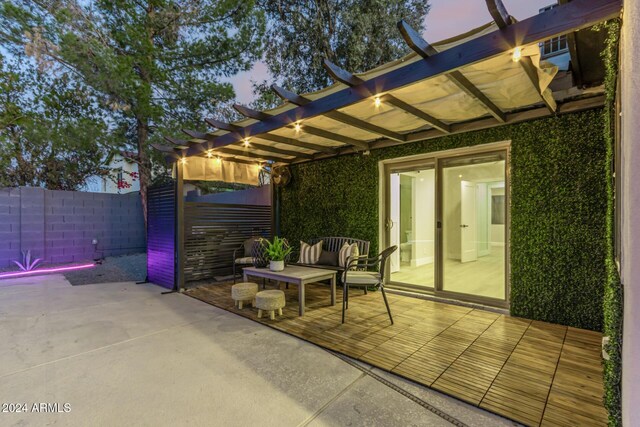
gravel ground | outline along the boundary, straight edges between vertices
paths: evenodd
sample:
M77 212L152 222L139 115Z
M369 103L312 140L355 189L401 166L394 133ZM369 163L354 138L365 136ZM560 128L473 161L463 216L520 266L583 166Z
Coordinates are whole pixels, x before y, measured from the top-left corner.
M146 253L113 257L108 257L103 260L101 264L97 264L95 268L73 271L68 272L64 274L67 280L73 285L82 285L100 283L125 282L130 281L138 282L146 280Z

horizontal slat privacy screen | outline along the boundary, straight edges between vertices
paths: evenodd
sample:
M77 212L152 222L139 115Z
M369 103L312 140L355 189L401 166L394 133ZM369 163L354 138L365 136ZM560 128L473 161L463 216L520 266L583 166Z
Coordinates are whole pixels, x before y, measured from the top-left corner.
M226 276L232 274L233 251L241 245L246 239L256 234L269 238L271 234L272 219L271 206L217 204L193 202L185 202L184 221L185 225L184 248L185 257L184 268L185 282L214 278L218 276ZM242 252L238 256L245 256Z
M151 282L169 289L174 288L175 267L175 182L166 185L149 187L148 194L147 247L147 279Z

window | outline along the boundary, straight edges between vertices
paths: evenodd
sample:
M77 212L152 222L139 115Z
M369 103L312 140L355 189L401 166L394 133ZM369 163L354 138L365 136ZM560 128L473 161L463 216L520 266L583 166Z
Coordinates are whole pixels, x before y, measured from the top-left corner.
M568 51L567 36L562 34L561 36L550 39L543 42L539 43L539 47L540 47L542 58L546 58L548 57L557 55ZM558 6L557 4L554 4L540 9L539 12L540 13L550 10Z

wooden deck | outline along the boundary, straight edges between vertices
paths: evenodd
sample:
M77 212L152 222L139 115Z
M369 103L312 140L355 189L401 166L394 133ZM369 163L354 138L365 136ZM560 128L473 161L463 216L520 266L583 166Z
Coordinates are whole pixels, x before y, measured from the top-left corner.
M304 317L298 317L297 290L293 285L286 292L287 303L282 317L257 319L257 310L252 308L235 309L231 296L231 283L201 286L187 291L188 295L329 349L362 361L529 426L576 425L607 425L607 415L602 402L603 391L600 349L601 335L595 332L502 315L496 313L397 295L388 295L395 324L390 324L380 293L374 291L365 296L359 290L352 290L346 324L340 324L342 292L338 292L338 303L331 308L328 285L307 285L307 311Z

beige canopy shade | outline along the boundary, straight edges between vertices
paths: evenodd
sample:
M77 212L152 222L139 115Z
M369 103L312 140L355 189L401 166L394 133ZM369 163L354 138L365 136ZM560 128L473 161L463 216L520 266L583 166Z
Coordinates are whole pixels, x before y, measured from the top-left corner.
M588 27L598 22L619 15L620 2L616 0L576 0L518 23L509 16L498 16L498 12L491 10L495 21L454 38L430 45L404 22L399 22L399 29L413 52L400 59L361 74L352 74L329 63L324 64L336 83L317 92L299 95L277 87L273 90L286 101L275 109L256 111L240 106L235 108L247 118L233 123L227 123L208 119L207 123L216 129L206 133L185 130L191 139L174 142L174 159L200 157L210 162L205 156L232 155L236 161L254 162L260 160L276 163L294 163L436 137L452 133L473 130L476 123L488 127L583 108L589 108L602 103L602 90L573 88L553 93L549 87L558 71L556 67L542 60L538 43L547 38Z
M224 160L216 158L210 158L197 156L193 156L181 162L183 167L183 180L206 181L218 181L254 185L260 185L259 177L263 166L259 163L248 164L230 160Z

